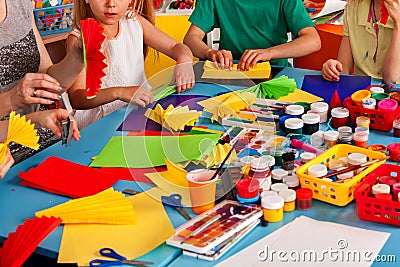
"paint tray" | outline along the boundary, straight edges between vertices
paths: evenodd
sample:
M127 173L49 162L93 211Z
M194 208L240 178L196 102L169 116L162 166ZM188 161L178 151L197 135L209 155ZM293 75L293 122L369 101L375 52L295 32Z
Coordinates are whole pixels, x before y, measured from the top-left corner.
M213 208L203 213L176 229L176 234L166 241L167 244L173 246L186 250L198 253L206 253L219 245L258 219L262 216L262 210L260 206L256 205L246 205L235 201L225 200L217 205ZM205 230L194 236L191 236L192 232L201 227L208 221L217 216L221 216L217 221L206 228Z

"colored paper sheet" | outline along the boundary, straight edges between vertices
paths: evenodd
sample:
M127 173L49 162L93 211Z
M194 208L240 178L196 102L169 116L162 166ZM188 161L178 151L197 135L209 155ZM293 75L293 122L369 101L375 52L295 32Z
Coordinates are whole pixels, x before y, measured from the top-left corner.
M311 103L321 101L324 99L320 97L319 97L305 91L299 89L295 89L293 93L290 93L286 96L281 97L280 96L279 101L294 103L301 101L302 102L306 102Z
M371 85L371 77L367 76L361 76L341 75L339 82L335 82L327 81L323 79L322 75L305 75L304 78L302 88L305 91L320 97L324 99L324 102L329 103L334 92L336 90L338 91L340 98L342 102L347 97L349 97L356 91L364 89Z
M212 152L206 159L207 168L210 167L218 165L222 163L228 154L232 147L229 143L223 144L224 145L217 143ZM236 152L234 149L231 153L231 154L225 163L228 164L233 160L237 158Z
M21 183L22 185L40 189L53 193L68 196L73 198L77 198L89 196L96 194L110 187L120 179L118 176L92 168L52 156L48 158L36 167L30 169L26 172L20 172L18 176L24 180Z
M161 131L162 129L161 125L151 120L144 116L145 113L148 108L154 108L159 103L163 108L167 108L169 105L178 106L188 106L192 110L202 111L200 110L204 109L196 103L200 101L209 98L205 96L189 95L171 95L146 107L134 109L127 117L117 130L121 131L130 130L146 130ZM187 129L188 132L191 129Z
M106 167L100 168L102 171L110 173L118 177L122 180L132 181L150 184L153 184L153 182L145 176L146 173L167 171L166 170L168 169L164 166L159 166L161 167L143 168L114 168L110 167L110 168Z
M214 63L210 61L206 61L204 64L204 70L202 78L211 79L266 79L270 77L271 71L271 67L269 62L262 62L258 63L252 68L248 71L238 71L237 68L238 64L234 64L232 70L226 69L217 69L214 65Z
M79 266L88 266L90 261L97 258L110 259L99 256L99 248L108 247L112 248L120 254L130 259L136 258L146 253L160 245L173 235L175 231L167 215L161 202L151 196L153 188L143 193L133 196L129 198L135 209L136 221L135 225L113 225L91 224L79 224L73 225L69 224L65 225L62 237L58 259L58 263L78 263Z
M190 160L201 160L204 155L208 155L212 150L215 144L219 140L220 134L200 134L198 135L174 136L116 136L112 137L100 153L91 164L92 167L118 167L141 168L146 168L165 165L164 159L166 158L173 162L180 162Z
M46 216L53 216L62 219L63 224L72 223L92 223L115 224L135 224L135 214L134 209L130 201L120 192L114 191L113 187L106 190L95 195L73 200L68 201L62 204L35 213L35 216L39 217Z

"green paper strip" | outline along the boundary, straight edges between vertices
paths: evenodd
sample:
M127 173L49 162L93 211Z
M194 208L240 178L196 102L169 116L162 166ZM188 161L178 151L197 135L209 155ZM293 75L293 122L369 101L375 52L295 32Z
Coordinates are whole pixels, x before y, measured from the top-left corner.
M176 93L176 85L169 85L172 79L172 76L170 76L166 83L152 90L153 97L154 101L157 101L162 99L174 93Z

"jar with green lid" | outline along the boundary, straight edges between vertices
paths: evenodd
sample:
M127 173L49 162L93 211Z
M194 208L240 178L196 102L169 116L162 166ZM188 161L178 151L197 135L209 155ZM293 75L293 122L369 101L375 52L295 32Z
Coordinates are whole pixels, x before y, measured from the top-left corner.
M390 97L391 96L387 93L374 93L376 94L372 94L371 97L375 99L376 99L377 102L384 99L389 99Z
M282 166L282 156L285 152L284 148L282 147L274 147L270 149L270 155L272 155L275 159L275 165L280 166Z

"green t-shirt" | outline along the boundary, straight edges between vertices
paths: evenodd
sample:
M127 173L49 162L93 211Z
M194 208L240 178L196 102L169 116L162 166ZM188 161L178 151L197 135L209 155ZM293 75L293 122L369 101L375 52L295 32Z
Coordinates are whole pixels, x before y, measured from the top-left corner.
M189 21L207 33L218 27L220 28L220 49L226 49L232 51L234 60L238 60L246 49L260 49L275 46L287 42L288 38L286 33L291 32L295 35L302 29L308 27L315 27L306 11L301 0L197 0L194 11L190 17ZM288 66L288 59L277 59L271 60L271 64L278 65Z

